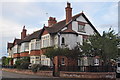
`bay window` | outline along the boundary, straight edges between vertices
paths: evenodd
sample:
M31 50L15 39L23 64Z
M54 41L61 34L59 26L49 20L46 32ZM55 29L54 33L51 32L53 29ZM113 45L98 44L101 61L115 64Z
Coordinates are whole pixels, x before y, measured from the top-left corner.
M50 44L49 40L50 42L49 35L42 37L42 47L49 47L50 45Z
M39 50L40 48L40 40L33 40L35 41L31 41L31 50Z
M21 51L19 52L24 52L29 50L29 43L27 42L23 43L21 45Z

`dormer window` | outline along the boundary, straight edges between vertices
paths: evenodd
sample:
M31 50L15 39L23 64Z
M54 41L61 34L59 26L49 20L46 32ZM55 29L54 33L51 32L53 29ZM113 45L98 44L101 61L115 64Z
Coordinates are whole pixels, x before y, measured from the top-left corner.
M78 24L78 31L81 32L85 32L85 26L83 25Z

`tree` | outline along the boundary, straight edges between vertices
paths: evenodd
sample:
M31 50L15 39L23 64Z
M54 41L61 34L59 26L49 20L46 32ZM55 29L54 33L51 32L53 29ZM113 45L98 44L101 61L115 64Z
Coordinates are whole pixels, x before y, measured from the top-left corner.
M118 49L117 45L119 44L119 39L118 39L116 34L115 34L114 30L111 30L111 29L107 32L103 32L103 35L101 36L97 34L93 35L88 38L90 39L83 43L83 45L81 46L82 52L83 54L87 56L93 55L94 56L100 56L100 57L105 63L106 65L107 61L109 61L111 59L115 59L118 54Z
M52 48L48 48L45 53L44 55L45 55L49 58L50 58L52 62L53 62L54 57L57 56L63 56L67 54L69 50L68 48L58 48L50 47ZM53 64L54 64L55 63L53 63Z
M2 59L2 65L7 65L8 66L9 65L11 60L13 59L11 58L9 58L5 56L3 56Z
M70 50L68 49L70 48L56 48L52 47L47 49L44 55L45 55L49 58L50 58L53 64L53 76L59 76L59 69L58 71L59 66L58 65L56 69L55 66L54 60L53 62L55 56L64 56L68 58L72 58L77 59L79 54L80 54L80 51L78 46L77 45L74 49ZM60 63L56 64L59 65L59 64Z
M8 57L4 56L2 58L2 65L6 65L6 58Z
M68 48L56 48L52 47L47 49L44 55L45 55L49 58L50 58L53 63L53 58L56 56L63 56L70 57L76 59L78 58L78 55L81 55L80 52L78 45L76 46L75 47L75 48L71 50Z

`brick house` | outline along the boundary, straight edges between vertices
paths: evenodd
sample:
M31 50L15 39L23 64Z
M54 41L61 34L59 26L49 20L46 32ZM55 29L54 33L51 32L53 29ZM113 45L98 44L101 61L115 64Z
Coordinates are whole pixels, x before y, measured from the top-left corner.
M21 34L21 39L15 39L13 43L8 43L8 55L13 58L13 64L15 64L15 61L18 59L26 57L30 57L30 63L35 64L40 64L50 66L52 66L52 64L51 60L44 55L44 48L50 47L52 46L64 48L67 47L70 49L73 49L79 42L82 46L83 41L87 39L89 35L99 34L98 32L92 24L88 19L83 12L80 13L73 16L72 15L72 11L71 4L69 3L67 3L67 7L65 8L66 14L66 19L65 19L61 21L57 22L56 18L52 17L49 17L48 24L48 26L45 26L41 29L29 35L27 35L27 31L24 26L22 31ZM59 62L55 61L53 62L58 63L60 63L62 65L78 65L77 63L80 61L76 61L76 63L72 62L74 60L71 60L63 56L60 56ZM57 56L56 59L58 58Z

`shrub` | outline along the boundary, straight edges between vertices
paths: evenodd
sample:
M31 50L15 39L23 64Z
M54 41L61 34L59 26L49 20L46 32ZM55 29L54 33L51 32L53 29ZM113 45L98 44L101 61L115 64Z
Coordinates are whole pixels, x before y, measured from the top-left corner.
M32 64L31 67L32 71L35 72L36 72L41 69L42 65L40 64Z
M16 61L15 64L16 68L21 69L28 69L29 64L30 64L28 59L20 59Z
M23 69L28 69L29 63L30 62L23 62L20 64L20 68Z
M48 66L44 65L39 69L42 70L52 70L52 68Z

